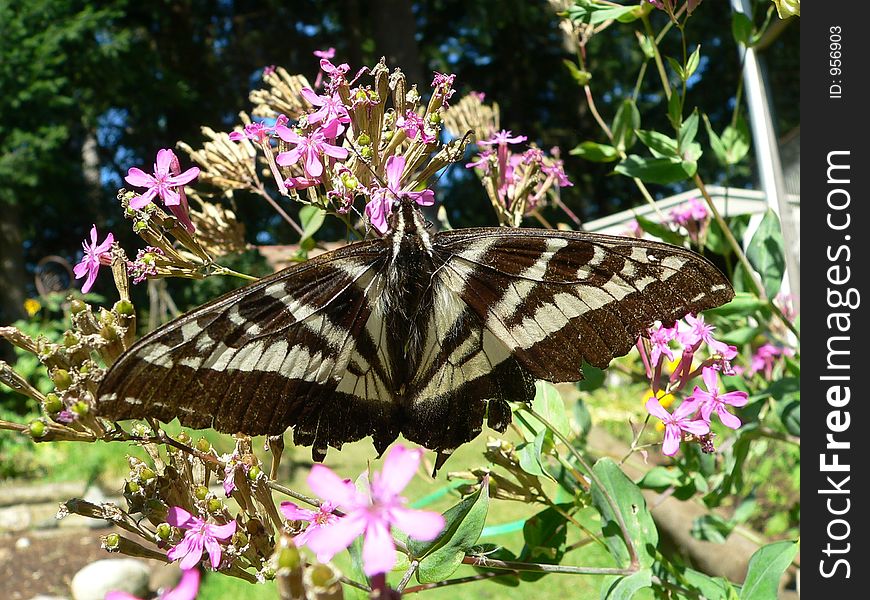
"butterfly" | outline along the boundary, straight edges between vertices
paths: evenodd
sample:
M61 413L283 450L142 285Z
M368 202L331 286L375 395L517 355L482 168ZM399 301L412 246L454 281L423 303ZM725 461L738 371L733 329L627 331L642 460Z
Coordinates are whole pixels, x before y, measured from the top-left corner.
M583 362L603 369L616 357L625 355L654 321L666 323L728 302L734 296L730 283L716 267L695 252L663 243L601 234L534 229L472 228L430 233L422 214L412 200L403 199L391 216L391 228L386 237L357 242L290 267L212 301L155 330L134 344L108 370L97 392L99 415L115 420L149 417L168 422L177 417L183 425L232 433L279 435L292 426L294 443L312 447L313 459L322 460L329 448L370 436L379 454L399 435L437 452L439 464L457 447L479 435L484 423L501 432L511 423L511 402L531 402L537 381L566 382L581 380Z

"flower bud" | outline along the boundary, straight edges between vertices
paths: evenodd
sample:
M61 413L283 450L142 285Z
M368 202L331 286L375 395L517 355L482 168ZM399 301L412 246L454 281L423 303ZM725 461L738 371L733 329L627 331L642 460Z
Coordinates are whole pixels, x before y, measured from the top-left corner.
M278 569L295 569L299 567L301 563L301 557L299 552L295 545L291 544L283 546L278 552L277 563Z
M55 369L51 374L51 378L57 389L62 391L68 389L72 384L72 379L68 371L64 369Z
M232 544L238 548L241 548L245 546L249 543L249 539L246 533L243 530L239 529L233 534L232 540Z
M87 309L87 304L79 299L75 299L70 302L70 309L71 313L75 315L84 311Z
M46 427L44 422L37 420L35 420L30 423L28 430L33 439L40 438L46 435Z
M209 452L211 449L211 445L209 441L204 438L198 438L195 448L199 451L205 453Z
M46 413L53 415L61 411L64 407L62 402L56 393L52 393L47 394L43 403L43 407Z
M249 469L248 474L248 478L252 481L256 481L259 476L261 475L262 471L258 466L254 465Z
M134 308L132 303L127 300L120 300L115 303L113 307L113 311L120 315L131 316L135 314Z
M121 536L116 533L112 533L105 536L103 544L106 550L111 552L118 550L120 544Z
M77 415L83 416L89 413L89 408L88 404L82 401L77 401L71 406L70 410Z
M199 485L195 490L194 494L197 499L201 501L205 500L208 497L209 491L207 487L203 485Z
M127 481L125 484L125 493L136 494L141 490L141 486L137 482L133 481Z
M63 346L66 348L70 348L78 344L80 340L76 334L72 331L65 331L63 338Z
M171 534L171 526L166 522L159 524L156 528L156 536L162 540L168 540Z
M223 503L220 499L216 498L210 498L207 503L207 510L210 512L220 512L223 508Z
M373 143L369 135L363 132L356 139L357 144L361 146L369 146Z
M152 479L156 476L155 472L151 469L146 467L140 471L139 475L139 479L145 481Z

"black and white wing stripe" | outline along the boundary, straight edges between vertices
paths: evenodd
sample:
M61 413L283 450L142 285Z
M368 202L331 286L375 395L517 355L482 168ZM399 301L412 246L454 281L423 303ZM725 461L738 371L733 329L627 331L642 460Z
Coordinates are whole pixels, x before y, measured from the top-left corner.
M389 370L378 351L383 333L377 318L372 318L372 300L382 292L385 258L381 241L357 243L286 270L214 300L141 339L113 365L100 385L99 414L116 420L150 417L169 422L177 416L182 424L195 428L212 427L223 432L276 435L295 425L295 443L312 445L316 456L325 453L326 447L372 435L377 446L383 449L399 434Z
M481 318L485 326L534 377L554 382L576 381L582 378L581 363L585 361L596 367L606 367L614 357L625 355L655 319L668 323L684 316L723 304L734 296L730 284L712 264L693 252L675 246L636 239L579 232L559 232L544 230L511 230L482 228L437 233L433 244L445 263L439 274L440 281L462 299Z

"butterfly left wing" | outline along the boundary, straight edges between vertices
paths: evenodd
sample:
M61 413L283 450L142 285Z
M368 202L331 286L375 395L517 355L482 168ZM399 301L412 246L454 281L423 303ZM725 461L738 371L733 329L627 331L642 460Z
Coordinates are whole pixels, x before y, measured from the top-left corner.
M382 322L372 316L373 299L379 296L383 283L384 251L381 241L355 243L285 270L204 305L142 338L112 365L99 387L98 402L100 415L115 420L150 417L169 422L177 416L182 424L193 428L212 427L222 432L278 435L293 425L295 443L312 446L316 458L325 454L326 448L372 435L381 450L399 434L389 370L378 354L379 338L384 335Z
M600 234L544 230L479 228L436 233L433 244L443 263L438 278L467 304L482 320L487 330L507 347L511 353L534 377L553 382L582 380L582 361L604 369L614 357L625 355L654 321L671 322L684 316L727 303L734 295L728 280L708 260L688 250L663 243Z

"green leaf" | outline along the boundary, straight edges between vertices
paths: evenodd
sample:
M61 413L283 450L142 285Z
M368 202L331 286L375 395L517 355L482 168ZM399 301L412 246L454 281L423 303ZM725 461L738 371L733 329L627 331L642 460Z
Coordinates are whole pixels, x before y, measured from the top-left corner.
M587 24L596 25L608 20L615 20L626 23L636 20L639 16L637 13L637 6L617 6L605 5L594 3L589 0L577 0L575 4L567 9L567 14L570 19L575 22Z
M729 522L717 515L707 514L694 519L690 534L696 539L718 543L723 543L734 528L734 524Z
M700 118L696 108L692 113L683 123L679 130L678 139L678 147L683 156L686 157L685 152L690 151L690 147L693 143L697 134ZM700 151L698 148L693 154ZM693 156L695 160L699 156Z
M640 126L640 114L633 99L625 99L620 106L616 113L611 127L614 144L618 150L626 150L630 148L634 145L636 138L635 132Z
M671 487L679 487L683 482L683 474L678 470L674 468L660 466L656 466L649 470L638 483L638 487L662 491Z
M765 300L761 299L750 293L740 292L728 303L717 308L704 311L704 315L714 315L724 317L734 315L747 316L752 313L766 308L768 304Z
M602 600L630 600L640 589L647 589L651 587L652 579L652 570L647 568L638 571L629 576L618 577L613 583L608 583L603 585L601 595Z
M758 508L758 502L754 495L750 495L741 502L735 510L732 519L733 523L745 523L750 518L751 518Z
M776 597L779 583L782 575L796 556L799 547L798 542L782 541L766 545L758 549L750 559L747 574L739 596L740 600L766 600Z
M592 492L592 502L602 516L602 531L608 548L618 565L626 567L630 565L630 556L613 508L610 501L615 503L616 509L623 519L628 534L636 549L641 566L648 567L655 561L655 549L658 544L658 532L645 500L640 490L619 468L614 461L608 458L602 458L592 467L598 481L593 481Z
M738 44L748 45L754 27L751 19L742 13L736 12L732 12L732 19L731 28L733 37Z
M655 574L664 582L671 582L679 587L690 590L693 594L687 594L686 598L703 598L707 600L736 600L737 596L731 583L722 577L713 577L692 569L669 564L666 569L661 563L655 566ZM678 573L675 578L674 569Z
M732 165L738 164L748 154L751 143L751 138L748 125L743 117L738 116L734 125L727 126L723 132L722 137L722 143L725 149L726 157L725 164Z
M629 177L636 177L647 183L667 184L685 180L695 174L685 162L678 159L658 158L646 159L636 155L630 155L615 167L614 171Z
M533 442L528 442L521 444L516 448L521 468L527 473L537 477L549 477L545 470L541 459L543 447L547 436L553 436L548 430L542 429L536 436Z
M779 291L785 270L785 247L778 218L772 210L768 209L748 246L746 255L750 263L761 277L767 297L774 298Z
M636 133L641 142L649 148L655 158L679 158L679 153L677 140L659 132L639 129Z
M679 131L682 125L682 100L679 94L672 93L668 101L668 116L671 124L675 131Z
M738 346L742 346L749 343L759 335L764 332L764 327L757 326L748 326L732 328L717 336L719 340L728 344Z
M563 63L569 71L572 77L578 85L585 86L591 79L591 73L580 69L575 62L565 59L564 58Z
M597 389L603 386L605 379L605 372L601 369L588 364L589 363L582 363L582 370L584 378L576 384L579 390L590 391Z
M532 404L533 410L548 422L560 433L569 437L571 431L570 424L561 395L555 386L545 381L536 381L536 394ZM544 429L544 425L527 412L524 417L533 429L525 427L522 423L518 424L528 440L534 439Z
M654 59L655 55L655 47L654 43L648 35L643 34L638 36L639 44L644 55L647 60Z
M719 135L714 131L711 123L705 113L703 117L711 148L718 162L722 165L728 165L726 149Z
M666 58L671 68L676 74L680 80L684 82L687 78L682 64L674 58L667 56Z
M300 221L303 229L303 233L300 239L300 245L304 245L306 241L311 240L313 235L317 232L324 222L326 214L324 210L313 205L305 205L300 208L299 215Z
M684 73L685 75L685 79L688 80L694 73L697 69L700 63L700 45L698 45L692 54L688 58Z
M483 529L488 509L489 498L488 493L488 479L485 479L482 485L475 493L468 496L445 512L445 529L434 541L422 542L412 539L408 540L408 549L412 556L420 561L417 576L418 582L427 583L442 581L450 576L460 565L465 555L477 542Z
M523 529L525 543L518 560L523 561L550 564L558 564L564 555L566 549L567 533L567 522L564 516L552 506L529 518L526 522ZM520 572L520 578L525 581L536 581L547 573L535 572ZM568 505L562 510L568 510L572 507Z
M580 144L570 151L570 155L580 156L580 157L593 162L611 162L615 160L619 157L618 151L613 146L587 141Z
M645 232L664 241L675 245L682 246L685 240L684 236L678 232L674 231L664 224L653 221L643 216L637 215L636 219L638 223Z
M780 420L788 433L796 436L800 436L800 400L793 399L785 402L781 402L777 404L777 413Z

